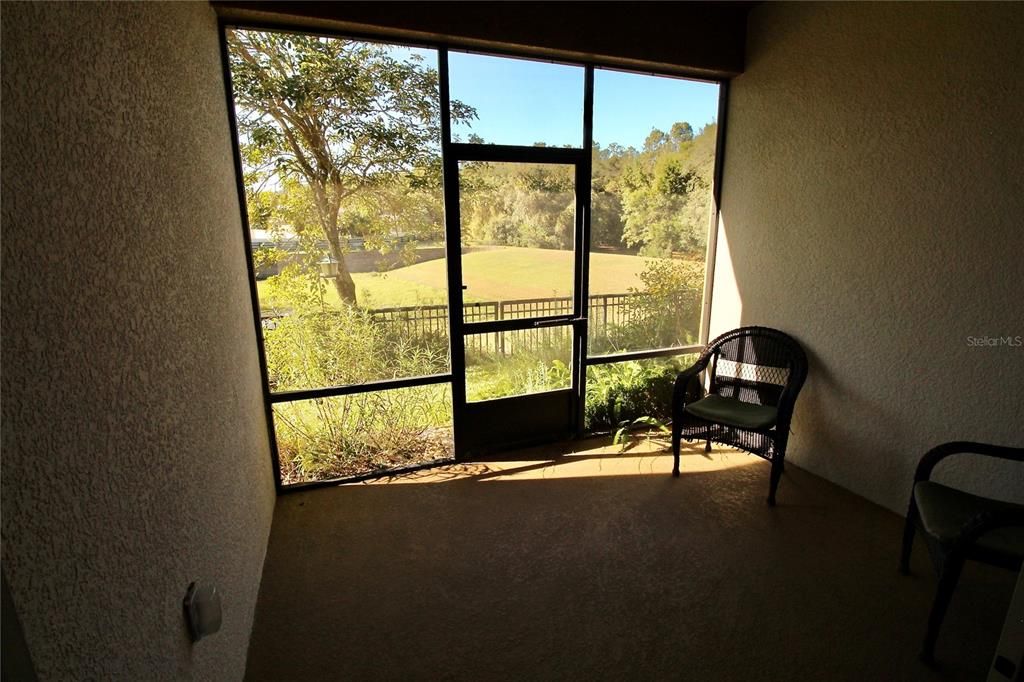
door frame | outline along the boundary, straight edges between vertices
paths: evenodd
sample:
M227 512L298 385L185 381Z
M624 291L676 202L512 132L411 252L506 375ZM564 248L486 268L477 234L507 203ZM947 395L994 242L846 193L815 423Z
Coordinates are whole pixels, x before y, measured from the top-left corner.
M465 460L485 453L582 435L585 399L590 231L590 207L594 66L584 64L583 137L580 148L456 143L452 141L451 126L448 49L441 46L438 55L446 248L454 451L456 459ZM571 165L574 170L575 211L573 250L573 309L571 314L485 322L466 323L463 318L462 239L459 182L459 164L464 161L480 161L498 163L529 163ZM468 403L466 391L465 335L536 328L568 325L572 329L571 388Z

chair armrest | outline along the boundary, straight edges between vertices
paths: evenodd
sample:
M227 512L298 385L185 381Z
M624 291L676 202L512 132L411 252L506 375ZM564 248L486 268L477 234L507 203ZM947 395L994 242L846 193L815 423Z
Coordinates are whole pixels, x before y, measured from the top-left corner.
M683 405L693 402L703 396L703 387L700 382L699 375L707 366L712 353L705 350L698 358L694 364L680 373L676 378L673 393L673 412L681 411Z
M965 453L976 454L1018 461L1024 461L1024 448L1017 448L965 441L956 441L942 444L928 451L919 461L914 478L915 483L929 479L936 465L942 460L952 455Z
M784 428L788 428L788 424L794 410L797 397L806 379L807 373L806 357L802 356L800 361L793 362L790 366L790 376L779 397L777 407L779 411L780 421Z
M682 407L682 405L693 403L703 397L704 393L704 389L699 377L699 372L691 373L687 372L681 374L677 377L674 389L673 404Z

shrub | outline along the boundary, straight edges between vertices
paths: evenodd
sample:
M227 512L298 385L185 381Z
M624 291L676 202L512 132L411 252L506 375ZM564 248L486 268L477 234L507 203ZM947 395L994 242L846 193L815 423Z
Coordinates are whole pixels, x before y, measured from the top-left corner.
M288 483L345 476L436 458L450 452L451 403L446 386L425 386L276 404L275 425L283 480ZM298 268L288 268L268 281L273 300L288 311L263 333L268 372L272 389L276 391L359 384L392 378L434 374L449 371L447 342L441 347L437 340L404 337L401 330L374 319L369 313L346 303L335 309L324 306L322 285L317 274L310 276Z
M622 421L632 421L642 417L652 417L664 421L670 417L673 386L677 374L690 365L695 356L690 355L673 358L622 362L591 366L587 372L585 418L585 429L589 431L615 430Z
M275 424L283 482L289 483L349 476L451 456L451 407L450 390L447 386L431 385L285 403L274 406Z
M643 286L629 289L630 295L622 315L623 322L608 325L600 335L596 329L590 347L593 354L688 345L695 342L699 329L704 276L703 263L662 259L650 259L639 276Z
M447 372L449 368L447 338L426 337L420 338L403 335L400 328L376 320L366 311L344 302L339 308L327 308L316 295L304 274L286 268L285 272L268 280L273 300L287 302L289 313L276 320L274 328L263 331L269 378L274 391L366 383L370 381Z
M532 351L523 351L513 355L505 356L494 355L483 361L467 362L467 400L475 401L522 395L569 387L571 383L569 366L560 358L562 354L542 348Z

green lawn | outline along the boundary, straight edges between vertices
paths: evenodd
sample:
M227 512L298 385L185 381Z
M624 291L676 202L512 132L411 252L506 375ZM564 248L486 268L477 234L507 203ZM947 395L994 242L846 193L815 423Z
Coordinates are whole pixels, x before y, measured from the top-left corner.
M532 248L504 247L466 253L462 258L465 301L482 301L569 296L572 292L572 252ZM445 259L436 259L382 273L358 273L353 275L360 306L372 308L446 303L447 298ZM596 253L590 257L591 294L626 293L630 287L640 287L638 276L649 259L637 256ZM328 299L336 305L339 301L332 287L328 289ZM266 282L261 280L258 284L263 299Z

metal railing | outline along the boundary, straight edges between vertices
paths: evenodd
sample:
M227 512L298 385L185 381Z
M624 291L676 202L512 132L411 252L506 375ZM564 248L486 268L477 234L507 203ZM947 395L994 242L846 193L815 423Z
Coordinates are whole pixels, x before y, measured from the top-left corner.
M562 315L573 313L573 301L571 297L551 297L498 301L468 302L463 307L464 322L470 323ZM439 334L446 335L448 328L448 305L425 305L382 308L368 311L373 317L400 331L402 335L410 337ZM514 349L536 349L561 339L567 333L567 328L549 327L543 328L467 335L466 348L471 351L507 354ZM589 297L589 323L593 334L611 325L629 323L632 310L629 305L632 299L641 294L602 294Z
M431 304L370 309L365 312L405 338L447 340L449 325L447 304ZM571 297L551 297L494 301L469 302L464 305L464 321L470 323L564 315L573 313L573 301ZM465 339L466 350L472 352L509 354L516 350L533 350L562 343L569 333L567 325L498 332L491 332L467 335ZM640 321L635 319L641 307L635 304L646 294L636 293L593 295L589 297L588 325L591 338L600 338L614 329ZM287 313L269 311L261 316L264 330L272 330Z

